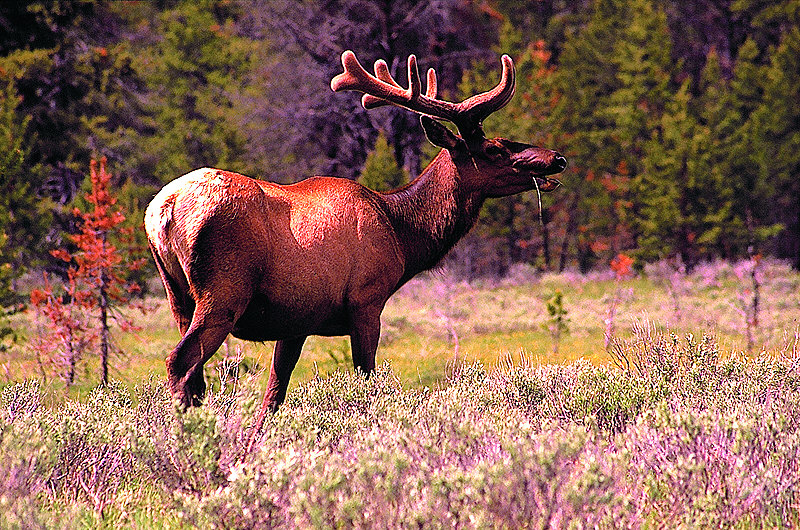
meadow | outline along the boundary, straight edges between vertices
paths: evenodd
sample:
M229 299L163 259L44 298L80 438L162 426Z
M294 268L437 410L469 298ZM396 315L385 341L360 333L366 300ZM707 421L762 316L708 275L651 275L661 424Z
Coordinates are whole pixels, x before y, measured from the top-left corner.
M210 391L204 409L177 413L164 387L163 356L179 338L163 301L155 297L153 311L139 318L142 330L115 338L122 353L112 363L113 384L97 390L92 362L83 367L77 384L65 394L63 384L22 345L1 360L5 380L0 401L0 528L158 527L163 528L423 527L427 528L664 527L797 527L799 519L800 406L800 276L782 262L761 261L753 276L750 262L703 264L686 276L658 264L631 278L617 278L614 272L543 274L519 266L501 280L463 283L444 270L413 280L392 299L384 312L378 373L368 379L352 372L346 338L309 339L284 407L257 434L253 428L272 345L229 341L206 368ZM567 324L556 341L555 318L547 304L560 291ZM22 314L16 324L33 334L37 325ZM749 312L758 299L757 319Z
M751 328L753 346L747 351L747 310L752 304L753 288L748 261L735 264L720 261L700 265L690 274L679 274L664 264L648 265L642 273L619 279L611 269L590 273L541 274L526 266L516 266L502 279L462 282L446 268L413 279L390 299L383 314L378 362L388 361L404 385L412 388L434 385L445 380L453 363L478 362L491 367L510 358L528 357L538 364L559 364L584 359L596 365L612 362L605 334L626 338L637 322L650 321L679 337L712 335L724 353L792 352L797 346L800 323L800 276L784 262L768 260L757 265L759 306L756 325ZM165 376L164 359L180 338L164 297L155 295L147 304L152 310L143 315L137 312L130 318L142 328L136 332L114 334L117 351L111 362L111 376L131 387L152 375ZM30 378L38 378L53 396L63 395L63 382L25 346L24 336L38 332L30 314L17 315L14 325L23 337L20 346L0 357L0 383L7 384ZM292 378L292 387L315 376L352 368L348 337L309 337ZM235 363L240 372L257 373L269 368L273 344L245 342L231 337L206 366L208 384L219 384L220 377ZM556 292L562 292L568 330L560 336L556 352L552 331L553 320L546 305ZM87 359L69 396L84 399L99 382L96 364ZM151 290L158 293L161 284L154 277Z

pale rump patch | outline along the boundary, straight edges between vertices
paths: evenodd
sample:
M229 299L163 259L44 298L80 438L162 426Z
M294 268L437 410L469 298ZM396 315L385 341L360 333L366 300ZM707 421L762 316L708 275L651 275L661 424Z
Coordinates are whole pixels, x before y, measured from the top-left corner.
M169 251L167 244L167 230L172 221L173 207L177 196L183 188L205 177L205 175L213 170L209 168L201 168L184 175L172 181L163 187L155 196L146 209L144 223L146 232L150 241L159 253L165 253Z
M159 191L148 206L145 213L144 226L149 240L160 254L167 254L170 250L168 239L168 233L170 226L173 221L175 203L180 195L195 193L199 196L206 196L211 197L220 193L229 183L222 171L210 168L201 168L186 174L170 182ZM203 216L196 216L201 220Z

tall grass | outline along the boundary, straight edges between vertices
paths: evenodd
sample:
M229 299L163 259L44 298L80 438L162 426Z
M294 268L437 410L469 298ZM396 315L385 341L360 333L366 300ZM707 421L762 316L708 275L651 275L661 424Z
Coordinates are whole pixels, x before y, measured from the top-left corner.
M613 329L618 337L630 336L632 323L644 317L670 326L678 335L712 333L725 353L747 350L748 319L742 313L740 296L749 283L743 284L736 273L738 265L719 262L700 265L690 274L662 266L647 266L644 275L616 281L613 272L542 274L529 267L516 266L506 278L464 283L445 270L414 279L391 298L382 316L382 331L378 354L379 361L389 360L404 386L433 386L447 377L450 361L480 362L491 367L509 353L516 354L522 350L542 364L569 363L584 358L598 365L612 360L604 344L610 305L615 304ZM756 352L800 349L800 275L785 263L767 260L758 265L761 285L758 326L750 329ZM180 338L165 300L153 298L157 311L129 316L143 329L133 333L116 333L113 337L120 354L111 358L110 375L132 387L152 373L165 374L164 358ZM352 368L347 337L309 337L292 379L292 386L312 378L314 374ZM45 388L59 400L63 386L46 359L38 358L23 340L15 351L0 353L0 386L30 378L41 379ZM273 345L230 340L207 364L206 375L213 380L230 358L245 357L239 371L257 371L269 365ZM99 381L99 363L88 357L79 368L71 397L85 399ZM562 307L569 315L568 331L559 335L556 353L547 302L557 290L562 293ZM26 314L15 314L14 327L22 337L37 332Z
M433 388L407 388L386 363L369 379L349 371L314 377L291 391L283 408L256 434L252 428L260 395L255 377L247 376L208 397L207 407L182 414L176 412L161 381L152 378L131 389L117 383L92 393L87 400L44 406L41 387L34 381L7 386L0 399L0 527L37 528L113 527L212 528L391 528L702 527L769 528L797 526L800 474L800 362L795 355L724 356L711 338L680 337L645 323L636 326L630 338L613 342L614 364L596 366L585 361L556 365L540 365L510 357L490 371L478 363L457 365L446 382Z

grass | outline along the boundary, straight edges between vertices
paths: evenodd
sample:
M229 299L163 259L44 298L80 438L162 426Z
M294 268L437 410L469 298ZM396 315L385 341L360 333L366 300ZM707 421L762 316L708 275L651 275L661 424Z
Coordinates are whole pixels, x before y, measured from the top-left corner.
M36 381L7 386L0 395L0 527L7 528L410 528L558 528L567 527L630 528L653 527L768 528L797 526L800 474L800 364L797 357L777 359L768 355L723 357L713 339L678 339L641 324L630 339L613 343L616 357L630 368L597 367L586 361L557 365L537 365L525 357L489 370L478 363L461 365L434 389L405 387L387 363L368 379L347 370L302 382L289 393L286 403L258 434L252 429L258 405L254 378L246 376L225 393L211 393L205 408L177 413L161 381L141 381L132 391L118 381L81 399L44 407L42 390Z
M523 268L512 271L514 280L468 283L456 281L446 271L428 274L411 281L390 299L383 313L378 362L389 361L406 387L434 386L445 378L456 357L460 363L480 362L491 367L509 357L525 356L543 364L559 364L585 359L599 366L611 361L604 340L609 308L616 297L618 304L614 319L614 332L621 337L629 336L634 322L645 319L661 324L680 336L712 334L726 353L746 351L745 320L740 307L741 294L751 287L736 276L734 264L712 263L699 266L691 275L681 276L671 285L656 273L618 281L609 273L582 275L572 273L540 275ZM761 293L759 324L755 332L757 351L780 352L797 348L800 313L800 275L781 262L767 262L760 265ZM134 318L143 330L132 334L116 333L115 338L120 353L111 363L111 376L131 386L153 374L162 378L165 372L163 359L180 339L164 299L154 298L154 311ZM292 379L292 388L318 374L327 374L338 369L352 369L348 338L309 337ZM242 370L259 371L269 367L273 343L248 343L231 337L206 367L207 380L215 383L226 362L243 355ZM0 376L6 384L32 377L43 378L39 364L24 345L0 358ZM561 338L557 355L553 353L546 302L556 290L561 290L567 312L569 332ZM97 368L90 359L84 365L70 396L86 396L97 384ZM17 315L16 326L22 331L34 329L27 315ZM50 372L47 379L54 392L59 393L60 383Z
M265 528L416 527L507 528L583 526L605 528L676 527L751 528L796 527L800 524L800 355L800 276L781 263L767 262L759 270L761 304L754 351L747 354L742 300L748 301L747 285L730 264L708 264L668 284L658 272L618 282L608 274L543 276L516 269L513 280L463 284L441 272L414 280L392 298L384 313L378 372L368 380L352 372L346 338L310 338L283 408L256 434L253 427L272 346L230 340L206 367L211 386L205 408L177 413L164 386L163 356L179 340L165 303L155 299L155 311L140 318L141 332L115 337L122 353L112 364L115 382L96 390L96 366L87 361L68 397L51 373L45 379L24 344L0 360L6 379L0 397L0 528ZM557 289L563 293L569 328L554 355L545 303ZM613 340L606 349L609 308L616 303ZM16 315L18 330L36 331L26 315Z

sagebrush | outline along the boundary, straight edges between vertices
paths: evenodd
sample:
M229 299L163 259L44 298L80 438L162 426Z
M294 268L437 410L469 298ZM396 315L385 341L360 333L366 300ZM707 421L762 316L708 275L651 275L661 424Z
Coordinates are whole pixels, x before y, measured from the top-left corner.
M210 394L205 408L177 413L162 381L151 379L131 391L116 383L94 393L84 402L71 401L55 406L43 406L43 391L34 380L5 388L0 399L0 505L0 527L138 526L236 528L425 527L500 528L681 526L769 528L796 526L800 452L800 371L797 357L721 356L712 338L677 337L643 323L630 340L613 343L618 366L594 366L584 361L565 365L534 365L523 357L489 370L479 364L459 366L448 382L435 389L406 389L385 363L370 379L347 371L313 379L290 392L284 407L256 434L252 428L260 396L254 378L247 376L227 392Z

